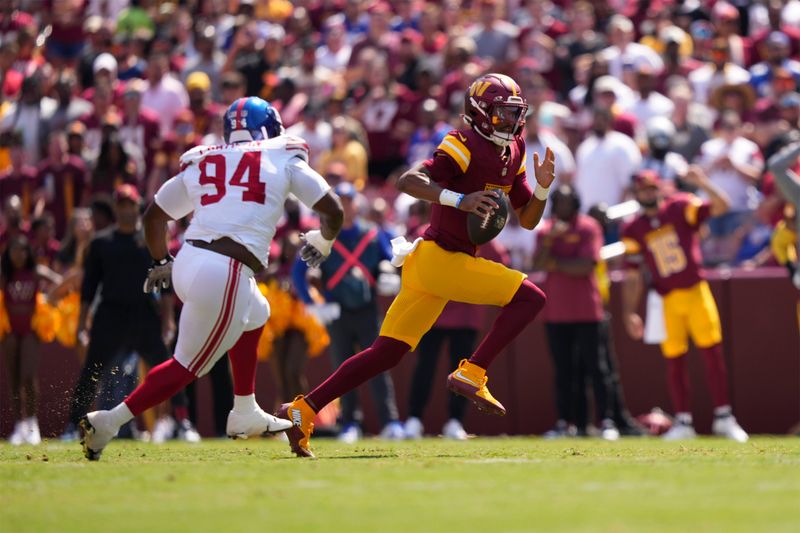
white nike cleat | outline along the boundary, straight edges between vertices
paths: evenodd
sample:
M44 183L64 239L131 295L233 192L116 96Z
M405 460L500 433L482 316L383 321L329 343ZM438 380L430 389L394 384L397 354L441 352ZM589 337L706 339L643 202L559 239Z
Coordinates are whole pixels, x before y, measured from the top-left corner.
M662 439L669 441L682 440L688 440L696 438L697 435L692 425L677 423L662 436Z
M405 435L406 439L415 440L423 439L422 438L424 434L424 427L420 419L415 417L409 417L405 423L404 428Z
M37 445L41 444L41 436L37 418L35 417L31 417L26 420L27 426L25 434L25 443L32 445Z
M177 423L171 416L167 415L160 418L155 422L151 435L151 442L155 444L162 444L168 440L172 439L176 432L177 427Z
M454 440L468 440L468 435L459 420L455 419L449 419L445 424L442 430L442 434L444 438Z
M253 412L243 413L231 409L227 420L226 433L230 439L246 439L252 436L259 436L270 435L284 432L292 427L292 422L276 417L265 412L258 406Z
M110 411L95 411L84 416L79 422L79 426L81 433L81 443L85 457L91 461L95 461L99 460L103 450L110 441L117 435L119 428L111 421Z
M24 420L20 420L15 423L14 429L8 440L11 445L18 446L23 444L26 442L27 426L27 422Z
M747 442L749 438L748 434L740 426L733 415L729 415L727 416L715 418L712 427L712 432L716 435L722 436L741 443Z
M380 433L379 438L386 440L404 440L406 436L403 426L399 421L393 421L386 424Z

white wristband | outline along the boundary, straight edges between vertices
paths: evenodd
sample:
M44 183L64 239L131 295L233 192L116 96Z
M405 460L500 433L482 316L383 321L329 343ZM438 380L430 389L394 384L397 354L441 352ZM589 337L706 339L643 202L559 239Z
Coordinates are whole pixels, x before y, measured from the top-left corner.
M464 197L464 194L458 193L444 188L440 194L439 201L440 204L457 208L460 204Z
M548 195L550 188L545 188L541 186L537 183L537 184L534 190L534 196L538 199L542 201L547 201Z

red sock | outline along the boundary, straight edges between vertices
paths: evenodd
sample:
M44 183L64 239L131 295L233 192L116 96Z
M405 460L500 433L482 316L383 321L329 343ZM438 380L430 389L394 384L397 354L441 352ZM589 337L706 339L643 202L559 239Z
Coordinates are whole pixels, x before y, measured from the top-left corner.
M680 356L673 358L667 358L667 379L674 410L677 413L690 413L689 383L686 353Z
M258 363L257 354L257 347L263 328L257 328L257 329L245 332L241 336L234 346L229 351L229 356L233 378L233 382L234 394L238 396L246 396L254 393L255 389L256 372Z
M188 418L188 407L184 406L178 406L173 408L174 416L176 421L180 422Z
M470 359L470 362L483 368L487 369L498 354L532 321L545 305L547 296L535 285L526 278L510 302L505 306L497 317L489 332Z
M144 382L135 389L124 401L134 416L138 416L146 410L167 400L195 379L195 375L182 366L176 359L170 358L169 360L151 369L145 378Z
M723 356L721 344L717 344L711 347L700 349L703 355L706 366L706 377L715 408L730 405L727 377L727 373L725 361Z
M309 405L318 412L333 400L354 389L371 378L395 366L410 349L409 345L401 341L387 337L379 336L369 348L349 358L325 381L306 396Z

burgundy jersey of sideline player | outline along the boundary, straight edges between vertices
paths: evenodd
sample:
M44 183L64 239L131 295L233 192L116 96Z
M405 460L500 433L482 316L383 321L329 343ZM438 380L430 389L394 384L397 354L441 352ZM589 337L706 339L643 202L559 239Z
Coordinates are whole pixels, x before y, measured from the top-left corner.
M653 285L657 292L663 295L673 290L690 288L706 278L701 267L701 257L697 231L699 227L710 215L710 203L693 196L682 195L666 201L655 218L641 214L623 229L622 240L626 248L626 253L630 260L639 257L643 258L653 276Z
M531 199L532 191L527 181L525 163L525 141L518 135L504 151L504 155L499 154L494 143L483 138L471 129L452 130L442 141L434 153L433 158L426 161L424 167L436 183L442 187L463 194L492 189L501 189L507 194L514 209L522 207ZM427 240L432 240L445 250L475 255L476 247L470 240L467 233L467 213L456 208L433 203L430 224L423 237Z

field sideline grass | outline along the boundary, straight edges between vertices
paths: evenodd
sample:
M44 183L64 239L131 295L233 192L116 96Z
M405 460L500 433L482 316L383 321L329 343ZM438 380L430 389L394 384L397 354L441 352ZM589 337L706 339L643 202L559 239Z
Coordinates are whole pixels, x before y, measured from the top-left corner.
M286 445L276 440L206 441L199 445L177 443L160 446L123 441L112 443L99 464L83 461L77 444L48 443L37 448L0 445L0 530L7 532L30 531L195 531L358 532L479 531L486 533L545 530L660 531L797 531L800 526L800 438L757 438L744 445L712 438L682 443L666 443L653 439L625 440L615 443L592 440L545 441L527 438L479 438L461 444L437 439L396 443L366 440L353 447L319 439L314 442L319 460L290 459Z

